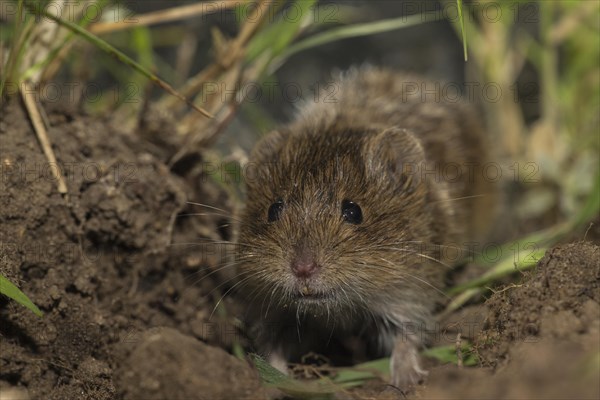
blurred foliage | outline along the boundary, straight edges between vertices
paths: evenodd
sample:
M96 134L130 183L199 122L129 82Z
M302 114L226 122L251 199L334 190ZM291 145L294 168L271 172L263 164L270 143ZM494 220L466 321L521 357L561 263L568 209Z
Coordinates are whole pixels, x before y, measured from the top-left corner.
M514 173L510 178L518 182L527 193L516 206L517 215L523 219L539 217L556 208L562 220L573 218L591 193L598 173L598 155L600 151L600 28L598 20L600 2L580 1L520 1L494 2L487 0L470 6L470 15L475 17L464 19L474 63L470 78L478 82L495 82L504 94L499 102L483 101L493 135L498 141L500 155ZM528 89L534 91L535 98L523 100L509 94L518 93L518 80L526 65L534 66L538 81L530 82ZM527 126L521 101L534 101L539 107L539 117ZM496 13L484 12L486 7L496 9Z
M516 191L512 225L531 225L538 229L545 219L554 221L550 226L505 244L501 247L503 256L484 275L450 290L456 296L445 312L452 312L496 281L518 271L534 267L547 249L560 240L588 226L600 211L600 25L598 17L600 2L580 1L529 1L495 2L486 0L470 8L471 18L464 19L474 66L470 70L470 81L497 83L503 93L515 93L524 67L530 64L534 69L538 80L527 86L534 91L534 98L522 100L511 95L502 96L500 102L482 102L486 109L487 124L496 140L498 155L509 174L505 178L506 189ZM537 120L527 124L521 101L533 101L539 107ZM487 6L497 8L498 20L482 11ZM486 263L480 258L479 263Z

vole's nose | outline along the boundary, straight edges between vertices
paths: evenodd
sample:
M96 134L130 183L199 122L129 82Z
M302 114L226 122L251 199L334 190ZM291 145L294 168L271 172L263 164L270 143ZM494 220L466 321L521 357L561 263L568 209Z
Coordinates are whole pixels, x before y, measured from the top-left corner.
M292 261L291 266L292 271L296 277L304 279L310 278L312 276L318 271L319 267L317 263L312 259L299 259Z

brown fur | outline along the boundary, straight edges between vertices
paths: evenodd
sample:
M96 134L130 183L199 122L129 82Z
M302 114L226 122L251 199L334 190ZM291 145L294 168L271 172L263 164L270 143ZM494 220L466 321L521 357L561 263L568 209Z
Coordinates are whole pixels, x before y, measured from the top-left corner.
M247 205L242 218L239 242L240 283L248 297L248 320L260 351L271 356L271 360L295 358L310 350L325 351L328 338L356 334L366 338L379 355L393 353L393 382L399 385L412 385L424 374L416 360L416 349L426 342L426 331L432 328L432 311L442 299L443 279L447 269L437 246L459 246L476 234L480 219L473 217L473 209L488 207L491 190L478 169L486 161L482 129L470 110L465 104L440 101L425 101L410 82L420 85L424 80L415 76L399 75L389 71L367 68L349 72L339 80L333 102L326 102L327 93L322 93L318 101L304 106L295 122L270 134L257 144L250 158L252 174L247 175ZM308 280L298 279L291 273L292 260L308 256L319 264L319 272ZM364 221L356 226L342 220L341 204L345 198L361 206ZM269 206L280 199L285 203L279 221L267 222ZM462 176L451 183L444 179L444 168L453 163L463 169Z

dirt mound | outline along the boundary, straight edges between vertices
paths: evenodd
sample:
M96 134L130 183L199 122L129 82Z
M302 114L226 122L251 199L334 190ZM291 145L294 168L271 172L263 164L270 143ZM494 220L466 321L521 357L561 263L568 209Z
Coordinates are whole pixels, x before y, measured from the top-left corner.
M501 364L506 361L510 348L517 342L537 342L539 338L550 339L559 339L587 344L586 337L598 337L598 326L600 314L600 247L587 243L561 245L549 251L539 263L536 269L527 274L522 284L507 288L493 295L488 302L490 311L486 325L477 340L479 353L484 361L494 366Z
M215 290L215 275L204 278L207 272L223 263L226 255L221 247L212 245L213 240L228 239L219 234L222 217L201 216L187 217L182 215L207 211L186 204L186 199L227 207L223 195L209 179L202 179L205 184L197 185L198 175L174 175L164 164L160 150L134 135L127 134L107 120L95 119L65 111L48 113L49 135L68 186L68 197L63 197L57 191L51 165L45 159L26 115L18 102L12 102L0 111L0 158L2 165L0 220L0 272L20 287L45 314L41 319L14 302L0 297L0 387L26 387L32 399L64 399L79 398L112 399L118 397L113 381L115 345L131 342L140 332L156 326L169 326L198 339L226 345L239 338L232 318L225 307L209 319L215 303L229 287L225 285Z
M260 385L258 373L250 369L246 363L228 354L221 349L207 345L191 337L186 336L173 329L153 329L142 334L139 341L134 348L127 347L124 352L125 359L118 362L119 366L115 372L119 387L123 388L123 397L131 399L197 399L201 400L226 399L248 399L265 398L266 394ZM193 374L182 373L182 371L193 371Z
M486 368L459 369L450 365L433 369L428 381L428 387L420 394L422 398L505 399L523 398L548 399L600 399L600 289L600 247L586 242L557 246L548 252L533 271L525 274L520 284L510 286L493 294L486 305L489 310L486 323L476 338L476 346L481 360Z

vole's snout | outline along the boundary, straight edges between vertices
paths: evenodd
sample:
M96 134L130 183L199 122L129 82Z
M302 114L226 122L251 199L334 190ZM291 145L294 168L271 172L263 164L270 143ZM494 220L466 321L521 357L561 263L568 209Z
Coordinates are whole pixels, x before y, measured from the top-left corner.
M320 268L318 264L313 260L294 260L291 264L291 268L294 275L299 278L306 279L312 277Z
M293 273L297 278L303 279L307 279L313 276L317 273L321 266L316 262L315 258L309 255L304 254L297 257L292 261L290 266Z

